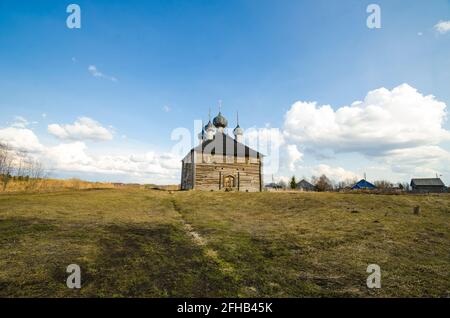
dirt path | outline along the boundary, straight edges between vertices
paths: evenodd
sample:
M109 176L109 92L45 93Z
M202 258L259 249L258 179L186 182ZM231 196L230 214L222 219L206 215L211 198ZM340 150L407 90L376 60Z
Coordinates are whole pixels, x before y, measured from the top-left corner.
M215 263L219 268L222 273L227 274L231 274L235 271L233 266L229 263L224 260L219 256L217 251L210 247L208 245L207 239L197 232L194 228L185 218L182 212L182 210L178 205L175 199L171 193L171 202L174 210L178 215L183 226L186 232L192 239L195 244L203 249L204 255ZM233 278L236 279L234 276L233 274Z

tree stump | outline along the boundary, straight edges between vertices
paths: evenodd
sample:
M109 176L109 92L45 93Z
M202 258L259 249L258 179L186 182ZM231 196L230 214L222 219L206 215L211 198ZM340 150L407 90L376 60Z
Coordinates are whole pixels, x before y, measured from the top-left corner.
M420 206L415 206L413 210L413 211L415 215L419 215L420 213Z

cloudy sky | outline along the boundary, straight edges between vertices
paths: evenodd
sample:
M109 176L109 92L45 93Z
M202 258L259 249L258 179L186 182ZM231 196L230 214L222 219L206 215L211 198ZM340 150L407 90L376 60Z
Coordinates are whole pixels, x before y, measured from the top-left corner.
M248 143L269 139L270 149L262 149L268 156L266 181L294 175L300 178L325 173L336 181L361 177L366 173L369 180L407 181L412 177L432 177L438 174L450 184L450 126L447 116L450 97L450 2L445 0L423 1L301 1L249 0L73 1L81 7L81 29L69 29L66 25L68 1L25 1L1 0L0 6L0 140L17 149L24 150L43 161L53 177L77 177L89 180L157 183L179 183L181 157L187 146L179 147L180 137L195 143L194 120L207 120L209 107L216 115L218 100L222 100L222 110L233 129L237 109ZM372 2L381 7L381 29L368 29L366 8Z

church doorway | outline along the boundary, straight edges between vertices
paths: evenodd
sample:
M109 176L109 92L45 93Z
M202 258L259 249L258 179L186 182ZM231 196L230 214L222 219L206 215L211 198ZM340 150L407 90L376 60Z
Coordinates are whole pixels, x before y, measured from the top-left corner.
M228 175L230 176L225 176L224 179L224 188L229 189L234 188L235 186L235 180L234 176Z

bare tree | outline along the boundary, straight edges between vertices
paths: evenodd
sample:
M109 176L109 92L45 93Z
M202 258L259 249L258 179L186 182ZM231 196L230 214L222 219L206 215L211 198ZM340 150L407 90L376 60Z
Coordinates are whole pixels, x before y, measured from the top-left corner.
M403 184L398 184L402 186L402 190L408 192L410 191L410 184L408 183L401 183Z
M8 146L8 145L0 143L0 176L2 188L3 191L6 191L7 186L12 177L13 173L14 165L13 167L14 158L13 154L11 150Z
M25 151L16 151L16 156L15 171L14 176L18 179L16 180L22 181L26 180L27 174L26 159L28 155Z
M377 180L379 181L375 181L374 184L378 189L382 190L389 189L393 188L393 184L390 182L386 180Z
M25 181L26 183L25 190L33 190L37 188L47 176L44 167L41 162L33 158L25 151L16 151L12 149L6 144L0 143L0 185L5 192L9 183L12 179L20 181Z
M338 190L342 190L350 188L358 181L354 179L346 179L346 180L338 182L337 187Z
M27 173L27 179L28 183L26 187L27 190L35 190L39 188L39 186L46 177L46 173L43 165L40 161L31 159L32 160L29 160L26 167Z
M333 184L329 178L324 174L318 178L314 177L313 178L314 184L316 188L317 191L321 192L328 191L332 191L333 189Z

